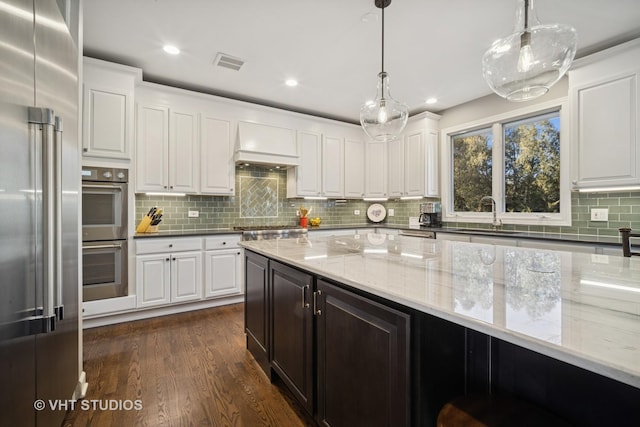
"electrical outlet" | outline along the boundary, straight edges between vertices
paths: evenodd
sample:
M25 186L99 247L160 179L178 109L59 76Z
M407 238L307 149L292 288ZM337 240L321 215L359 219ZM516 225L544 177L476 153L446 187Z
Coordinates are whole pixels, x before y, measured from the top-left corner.
M188 217L191 218L198 218L199 216L199 211L195 210L189 210L188 213Z
M598 221L603 222L608 221L608 208L592 208L591 211L591 221Z
M395 210L393 208L389 208L391 209L388 209L388 216L393 217L395 214Z
M356 209L355 211L354 209L354 215L360 215L360 210Z

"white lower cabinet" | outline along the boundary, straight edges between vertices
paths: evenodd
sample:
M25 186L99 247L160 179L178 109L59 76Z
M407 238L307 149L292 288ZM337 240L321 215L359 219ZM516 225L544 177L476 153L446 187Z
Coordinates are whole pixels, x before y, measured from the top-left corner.
M137 305L140 308L202 299L202 252L185 252L143 255L136 256L136 271Z
M193 301L202 299L203 290L202 269L202 238L169 239L155 238L136 242L136 291L137 307L141 308Z
M239 247L240 235L235 234L231 235L218 235L205 238L205 271L204 284L205 291L204 298L210 298L243 294L242 261L243 263L242 249Z
M223 250L213 250L205 252L205 298L219 297L224 296L241 294L243 290L241 277L242 267L242 258L240 249L227 249Z

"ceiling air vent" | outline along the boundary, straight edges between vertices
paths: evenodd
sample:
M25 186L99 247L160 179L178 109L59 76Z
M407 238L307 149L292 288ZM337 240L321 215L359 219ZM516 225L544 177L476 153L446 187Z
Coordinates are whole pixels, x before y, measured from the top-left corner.
M234 57L223 53L218 53L213 63L215 67L216 66L222 67L230 69L237 71L244 65L245 61L239 58Z

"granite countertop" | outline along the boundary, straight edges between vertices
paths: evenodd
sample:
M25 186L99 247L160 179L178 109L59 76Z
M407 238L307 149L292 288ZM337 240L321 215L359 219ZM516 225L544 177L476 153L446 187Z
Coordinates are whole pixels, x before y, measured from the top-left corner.
M418 230L431 231L437 233L446 233L476 235L516 239L551 240L560 241L570 243L601 244L608 245L621 245L621 241L620 236L582 235L562 233L539 232L525 231L500 230L496 231L489 229L464 228L431 227L385 224L345 224L341 225L323 225L316 227L310 227L308 231L321 230L330 230L351 229L374 228L404 230Z
M316 237L240 242L245 248L344 284L464 326L634 386L640 389L640 259L452 241L443 241L370 233L361 235Z
M143 238L151 238L174 237L189 237L204 236L222 234L241 234L242 231L225 228L212 228L210 229L180 230L171 230L161 231L154 233L135 233L133 237L136 239Z
M309 232L329 230L362 229L422 230L435 232L437 237L437 232L448 233L487 236L520 239L531 239L548 240L571 243L614 245L621 246L620 236L604 236L535 232L500 230L502 231L494 231L490 229L476 229L427 227L373 223L366 224L346 224L311 226L308 228ZM174 230L160 231L156 233L135 233L133 238L181 237L186 236L192 237L220 234L239 234L243 231L228 228L209 228L205 229L185 230Z

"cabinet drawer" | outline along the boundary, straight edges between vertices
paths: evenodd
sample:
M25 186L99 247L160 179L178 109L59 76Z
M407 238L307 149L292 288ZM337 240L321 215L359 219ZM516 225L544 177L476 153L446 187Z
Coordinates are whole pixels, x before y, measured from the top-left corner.
M205 249L208 250L234 248L238 247L238 244L240 241L241 236L238 234L233 234L231 235L222 235L214 237L207 237L205 240Z
M136 242L136 254L146 254L161 253L183 251L202 250L202 238L182 238L174 239L154 238L152 239L144 240Z

